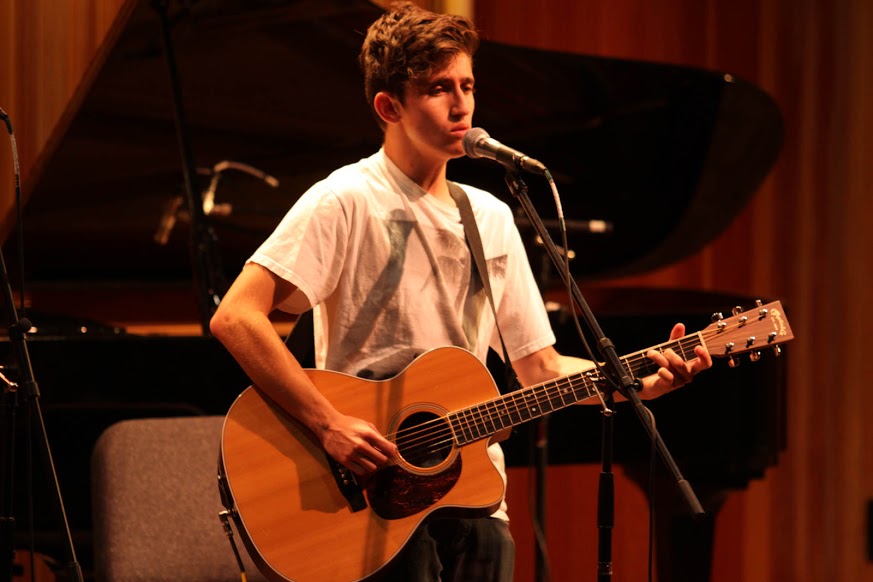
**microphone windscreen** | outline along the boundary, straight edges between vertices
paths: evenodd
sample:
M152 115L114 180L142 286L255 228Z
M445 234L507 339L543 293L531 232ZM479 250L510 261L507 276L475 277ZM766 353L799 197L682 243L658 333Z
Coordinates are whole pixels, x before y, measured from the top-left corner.
M474 159L482 156L477 152L475 147L477 143L483 139L490 137L488 133L483 128L472 128L465 133L462 141L465 153L469 157Z

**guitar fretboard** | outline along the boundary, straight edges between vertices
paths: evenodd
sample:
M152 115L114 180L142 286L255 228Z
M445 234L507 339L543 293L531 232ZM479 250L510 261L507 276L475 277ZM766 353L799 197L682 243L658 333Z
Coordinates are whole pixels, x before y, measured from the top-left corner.
M597 385L606 381L595 368L515 391L485 402L449 413L448 417L457 445L462 446L551 413L595 396L598 390ZM699 332L673 341L624 356L620 360L633 378L641 378L656 373L658 366L644 355L651 349L662 352L670 348L687 361L695 358L694 349L703 342Z

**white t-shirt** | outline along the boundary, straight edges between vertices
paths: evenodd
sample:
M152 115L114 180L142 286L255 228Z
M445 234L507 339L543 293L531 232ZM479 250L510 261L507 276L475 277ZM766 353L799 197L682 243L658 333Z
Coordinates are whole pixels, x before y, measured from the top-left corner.
M489 346L503 355L490 306L478 278L473 278L472 261L458 209L431 196L413 182L382 151L338 170L305 192L251 259L299 288L279 308L295 314L314 308L315 354L317 367L380 380L401 372L419 354L436 347L451 345L467 348L485 363ZM509 206L485 191L462 185L469 198L482 239L492 291L510 360L518 359L553 344L555 339ZM502 452L496 443L488 450L497 467L504 473ZM505 518L505 505L494 516Z

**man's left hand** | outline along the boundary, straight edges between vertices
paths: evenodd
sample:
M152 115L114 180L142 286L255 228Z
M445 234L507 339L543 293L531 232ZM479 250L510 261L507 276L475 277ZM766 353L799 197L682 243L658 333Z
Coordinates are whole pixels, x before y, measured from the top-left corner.
M671 349L667 349L662 352L651 350L647 352L646 356L659 366L658 371L642 380L641 399L649 399L657 397L689 383L695 375L712 366L712 360L708 351L704 346L700 345L693 350L696 358L686 361ZM678 322L672 329L669 340L674 341L685 336L685 325Z

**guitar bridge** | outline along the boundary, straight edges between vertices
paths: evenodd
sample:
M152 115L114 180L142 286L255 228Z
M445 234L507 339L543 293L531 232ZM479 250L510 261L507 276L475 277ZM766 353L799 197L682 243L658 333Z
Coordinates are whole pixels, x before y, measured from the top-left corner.
M340 492L344 496L353 512L361 511L368 507L363 490L358 482L356 477L352 471L335 461L330 455L326 455L333 476Z

